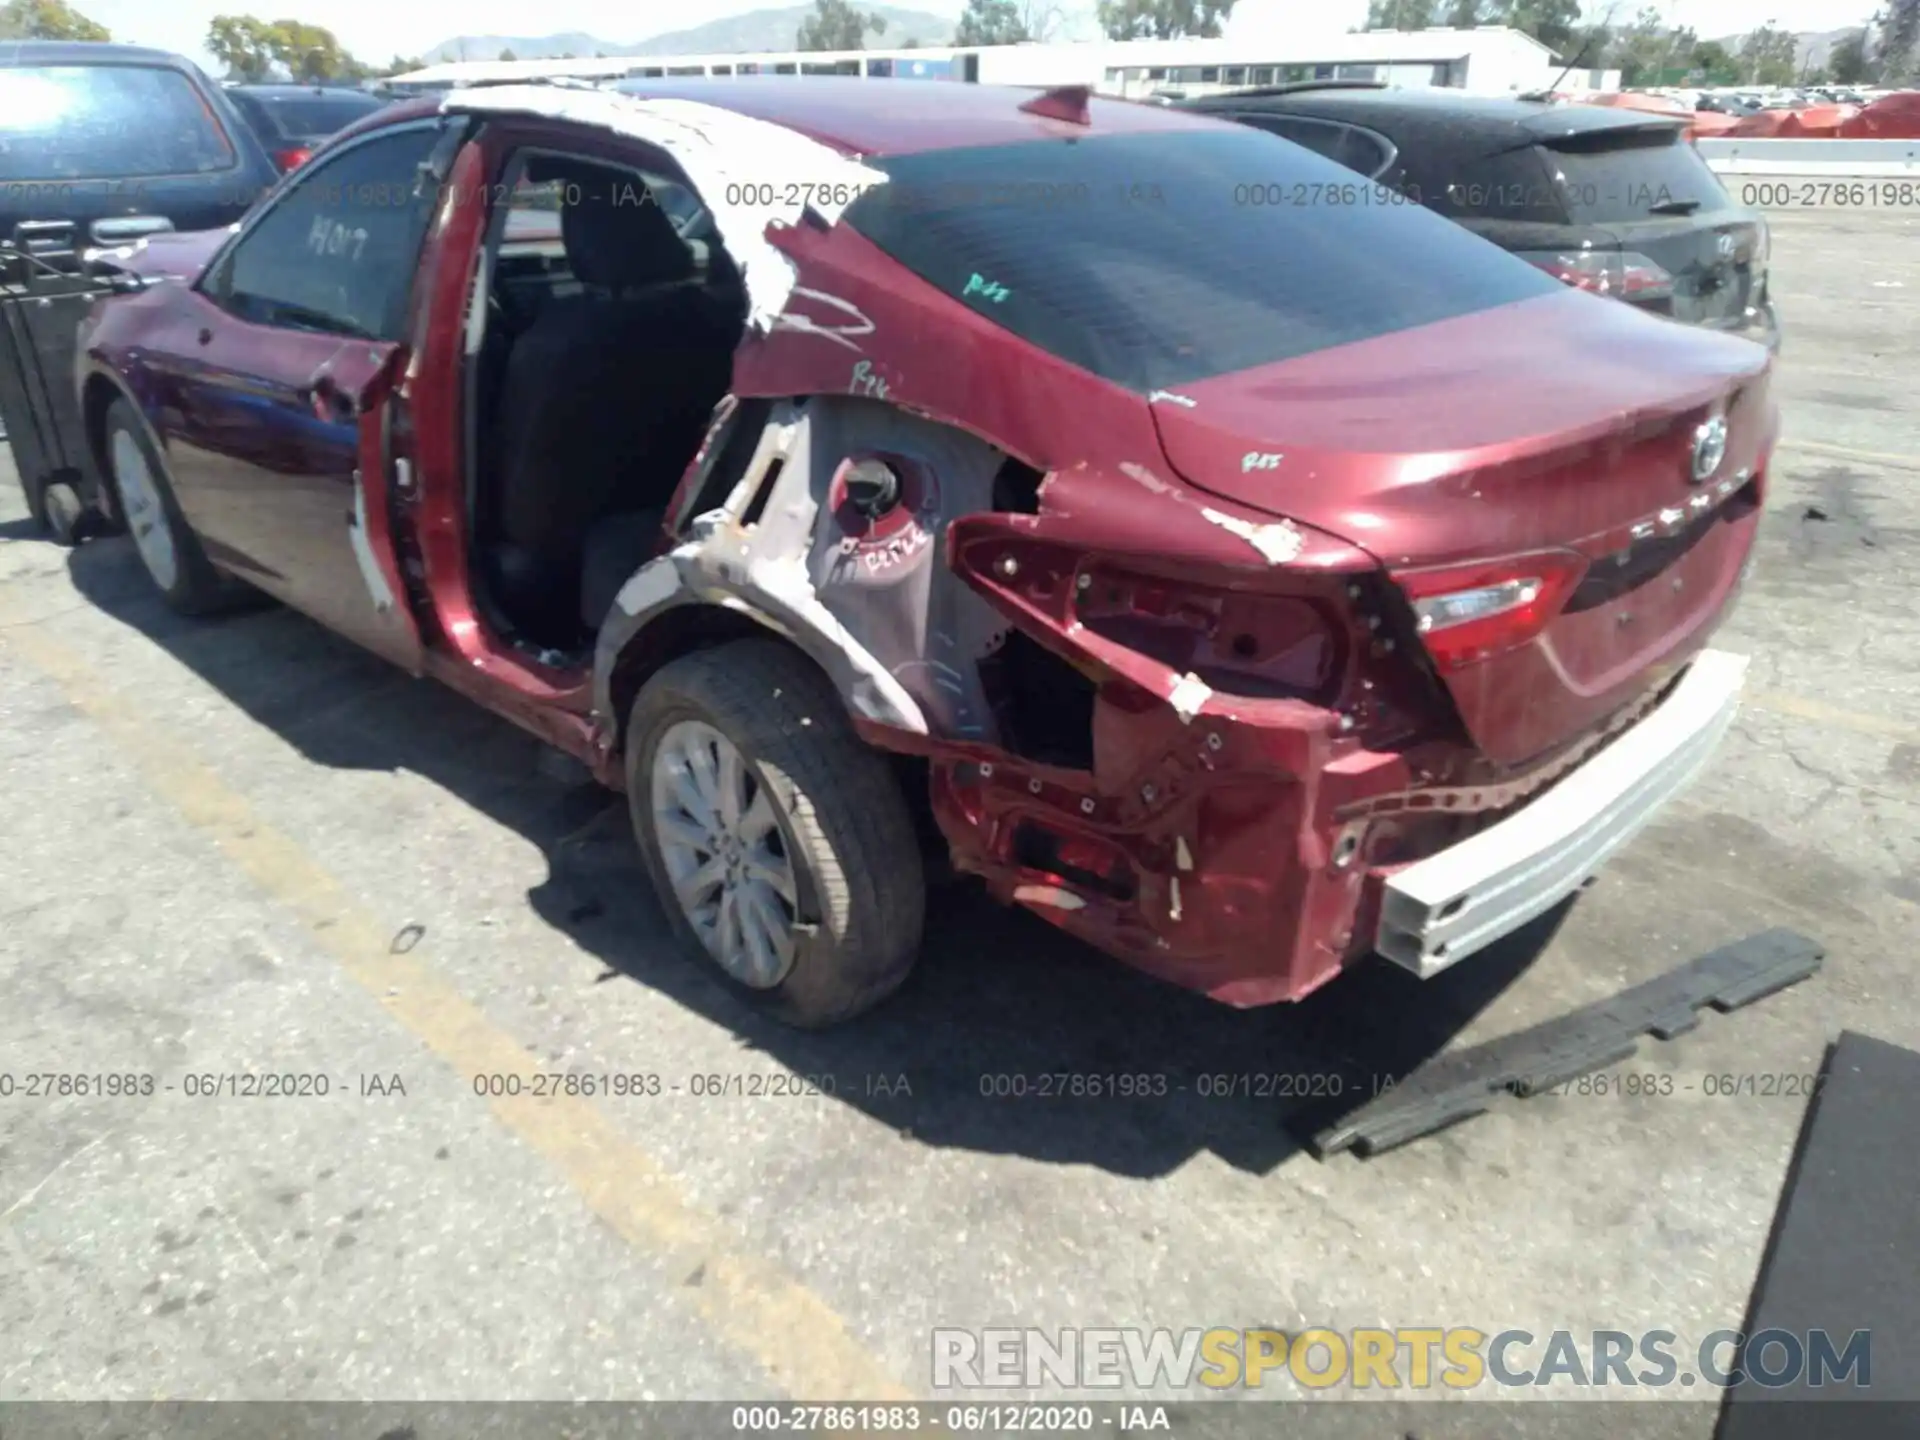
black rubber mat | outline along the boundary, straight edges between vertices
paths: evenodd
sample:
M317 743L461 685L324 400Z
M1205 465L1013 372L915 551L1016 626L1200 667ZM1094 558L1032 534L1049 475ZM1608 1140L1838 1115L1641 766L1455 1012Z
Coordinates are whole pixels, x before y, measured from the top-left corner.
M1745 1383L1726 1391L1716 1440L1861 1440L1920 1436L1920 1053L1847 1031L1830 1050L1818 1090L1808 1109L1744 1326L1749 1353L1767 1332L1783 1332L1794 1340L1769 1342L1770 1354L1736 1356L1743 1369L1770 1373L1784 1383ZM1842 1360L1818 1377L1806 1368L1822 1348ZM1797 1374L1791 1364L1793 1345L1804 1346L1805 1358Z

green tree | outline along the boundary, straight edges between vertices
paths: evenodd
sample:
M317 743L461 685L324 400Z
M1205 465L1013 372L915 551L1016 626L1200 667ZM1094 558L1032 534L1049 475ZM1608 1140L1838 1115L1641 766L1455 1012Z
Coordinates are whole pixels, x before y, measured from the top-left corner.
M1691 59L1692 71L1704 84L1725 85L1736 83L1740 74L1737 60L1718 41L1698 42L1693 48Z
M1533 37L1549 48L1565 63L1573 63L1580 47L1580 0L1498 0L1487 22L1503 24Z
M363 68L344 49L331 31L325 28L290 19L273 21L270 28L274 58L294 81L305 83L320 83L358 78Z
M1698 38L1689 27L1669 28L1658 10L1648 6L1642 9L1632 23L1614 31L1602 52L1604 65L1621 69L1623 84L1630 87L1668 83L1672 71L1685 71L1692 66Z
M1015 0L1021 24L1030 39L1037 42L1049 41L1060 28L1064 19L1064 6L1061 0Z
M887 23L881 15L859 11L850 0L814 0L815 10L799 26L796 37L796 48L805 51L839 51L864 49L865 35L884 33Z
M1435 24L1435 0L1370 0L1364 29L1369 30L1419 30Z
M1116 40L1143 39L1210 38L1219 36L1223 22L1231 12L1235 0L1098 0L1098 21L1108 38Z
M984 46L1019 44L1033 39L1026 28L1015 0L969 0L952 41L957 46Z
M1828 67L1833 83L1844 86L1858 85L1867 82L1870 72L1867 31L1863 28L1849 32L1838 41L1829 54Z
M509 47L501 49L497 57L498 61L508 62L515 61L520 57Z
M58 40L103 42L111 39L110 30L70 7L62 0L11 0L0 7L0 40Z
M210 23L204 45L207 51L223 64L229 79L256 83L273 77L276 58L271 25L251 16L216 15Z
M1448 27L1458 29L1472 29L1483 23L1487 6L1484 0L1449 0L1445 10L1445 23Z
M1912 82L1920 71L1920 0L1890 0L1888 7L1875 17L1878 38L1873 50L1872 69L1879 84L1900 85Z
M1739 54L1739 63L1748 84L1769 85L1790 85L1794 78L1797 45L1793 34L1769 24L1756 27L1743 38Z

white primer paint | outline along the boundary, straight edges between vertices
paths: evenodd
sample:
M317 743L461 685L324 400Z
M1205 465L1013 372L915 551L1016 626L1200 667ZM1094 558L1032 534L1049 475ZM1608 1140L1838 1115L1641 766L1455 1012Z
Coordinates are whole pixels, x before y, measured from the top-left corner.
M765 238L769 227L797 227L810 209L831 225L858 194L888 181L882 173L788 127L696 101L663 98L645 99L611 90L538 84L487 86L447 92L441 107L447 113L517 113L566 120L626 135L669 152L682 167L714 219L720 238L743 274L750 305L749 323L764 333L784 308L798 278L792 261Z
M1210 687L1196 675L1189 672L1174 685L1167 698L1172 707L1184 723L1190 723L1193 717L1213 694Z
M633 616L666 600L681 588L681 580L671 555L657 558L643 565L630 577L617 594L615 604L624 613Z
M1287 520L1257 524L1204 507L1201 515L1210 522L1248 541L1272 564L1282 564L1297 558L1305 547L1305 537L1297 527Z
M386 614L394 608L395 597L374 556L366 534L367 511L364 486L357 470L354 475L354 512L349 525L350 545L377 614Z

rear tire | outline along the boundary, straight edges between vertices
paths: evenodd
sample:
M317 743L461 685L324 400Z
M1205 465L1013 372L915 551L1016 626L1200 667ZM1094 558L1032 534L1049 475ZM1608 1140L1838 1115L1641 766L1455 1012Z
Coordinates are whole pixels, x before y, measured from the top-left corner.
M676 659L648 680L632 708L626 752L628 807L649 876L681 942L713 963L728 989L783 1023L815 1029L846 1020L884 999L905 980L920 949L926 888L912 817L886 757L860 741L834 688L808 659L778 641L742 640Z
M116 398L107 411L105 426L106 471L115 491L116 507L133 537L141 562L158 590L174 610L187 615L203 615L232 603L235 587L214 568L176 503L165 464L128 401Z

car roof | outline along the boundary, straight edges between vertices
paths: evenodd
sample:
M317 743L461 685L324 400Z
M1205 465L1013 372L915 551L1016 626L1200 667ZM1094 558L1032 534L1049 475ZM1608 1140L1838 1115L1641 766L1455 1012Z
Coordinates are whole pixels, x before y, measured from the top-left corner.
M364 96L376 102L380 97L355 86L282 83L231 83L222 87L231 93L236 91L268 99L288 99L309 96Z
M1382 129L1398 140L1445 131L1455 141L1486 142L1490 148L1610 130L1680 128L1685 118L1622 108L1557 103L1502 96L1476 96L1441 87L1407 89L1332 87L1321 89L1216 94L1183 103L1183 107L1201 113L1284 113L1337 120Z
M897 155L937 149L1005 144L1080 136L1215 128L1219 122L1163 107L1092 96L1087 101L1088 124L1082 125L1025 113L1019 108L1040 95L1039 89L859 77L754 75L704 78L630 78L610 88L642 98L669 98L699 101L790 128L853 155Z
M52 41L23 40L0 43L0 67L103 64L155 64L188 70L197 70L192 62L181 55L149 47L107 42Z

